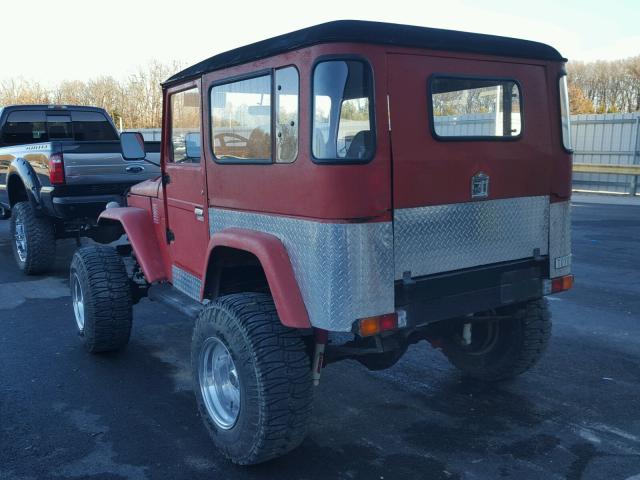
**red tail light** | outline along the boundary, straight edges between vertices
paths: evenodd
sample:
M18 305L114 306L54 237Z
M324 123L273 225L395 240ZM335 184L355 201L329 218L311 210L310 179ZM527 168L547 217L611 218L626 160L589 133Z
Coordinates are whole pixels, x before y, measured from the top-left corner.
M65 183L64 165L62 153L56 153L50 155L49 160L49 171L50 183L53 185L60 185Z

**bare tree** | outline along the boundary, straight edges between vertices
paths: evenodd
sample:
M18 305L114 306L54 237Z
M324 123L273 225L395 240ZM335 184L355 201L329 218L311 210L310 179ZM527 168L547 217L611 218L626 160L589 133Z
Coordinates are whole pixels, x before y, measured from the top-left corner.
M587 63L581 62L571 62L568 66L568 78L574 95L581 95L593 105L593 112L601 113L614 112L631 112L640 110L640 55L628 59L609 61L599 61ZM585 108L586 104L581 100L573 103Z
M175 72L181 69L181 63L173 62L165 64L158 61L152 61L146 65L142 66L133 74L121 81L109 76L102 76L86 80L66 80L51 89L44 88L41 84L21 78L11 79L0 83L0 105L17 104L45 104L90 105L104 108L114 119L117 125L121 123L126 128L157 128L161 127L162 105L161 83Z

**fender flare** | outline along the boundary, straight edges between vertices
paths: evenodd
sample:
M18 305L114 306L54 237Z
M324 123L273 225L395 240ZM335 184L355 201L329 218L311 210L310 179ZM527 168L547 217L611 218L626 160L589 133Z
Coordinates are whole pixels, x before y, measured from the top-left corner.
M41 186L36 173L30 163L22 158L15 158L10 164L6 176L6 185L9 202L12 206L16 203L11 201L12 197L9 188L10 182L12 178L17 177L23 185L27 195L28 200L30 201L34 208L38 209L41 207L40 188Z
M311 328L311 325L304 301L287 251L280 239L273 235L253 230L238 228L228 228L212 235L210 239L203 272L208 272L209 263L214 257L216 248L225 247L245 251L256 256L263 268L281 323L287 327L304 329ZM204 291L207 280L206 273L202 285L201 297Z
M161 249L156 237L153 223L148 211L138 207L120 207L103 210L98 219L98 226L104 225L108 222L117 222L121 224L130 242L138 263L148 283L169 280L162 259Z

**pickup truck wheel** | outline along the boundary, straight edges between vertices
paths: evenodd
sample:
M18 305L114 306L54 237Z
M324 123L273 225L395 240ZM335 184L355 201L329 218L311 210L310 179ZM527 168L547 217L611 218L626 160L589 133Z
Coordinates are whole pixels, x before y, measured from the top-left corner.
M197 404L205 425L216 446L232 462L243 465L260 463L282 455L297 447L305 437L312 410L313 392L311 365L306 346L300 333L281 324L270 296L259 293L242 293L220 297L205 307L197 320L193 333L191 358L194 387Z
M72 302L78 333L81 337L87 350L92 353L97 353L118 350L126 346L130 337L132 321L132 298L129 278L123 260L113 248L100 245L92 245L77 250L73 257L70 270L70 283Z
M25 274L30 275L42 274L50 270L55 260L56 244L54 225L48 218L37 216L29 202L19 202L13 207L10 227L13 238L13 248L14 256L19 267Z
M454 329L454 333L444 340L443 351L449 361L466 375L484 381L499 381L509 379L525 372L535 365L545 351L551 335L551 319L546 299L539 299L499 311L500 318L496 320L476 321L471 323L471 341L469 345L464 340L463 330L465 321L461 321Z

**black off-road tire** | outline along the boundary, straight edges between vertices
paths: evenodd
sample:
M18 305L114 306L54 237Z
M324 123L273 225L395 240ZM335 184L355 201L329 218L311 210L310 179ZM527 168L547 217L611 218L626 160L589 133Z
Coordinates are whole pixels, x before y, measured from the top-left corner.
M54 225L50 219L36 215L31 204L27 200L13 206L10 226L12 237L12 246L15 259L19 268L27 275L36 275L45 273L51 269L55 261L56 247L56 242ZM19 252L16 240L16 223L23 225L26 247L22 253Z
M129 341L132 323L132 298L130 282L123 260L113 248L100 245L91 245L79 249L74 254L70 270L70 285L78 332L87 350L91 353L114 351L124 348ZM79 322L76 301L78 296L75 290L78 286L81 290L83 305L83 323Z
M261 463L287 453L299 445L305 438L312 411L313 387L310 357L300 332L280 324L271 296L260 293L242 293L220 297L205 307L198 319L193 332L191 357L195 396L200 413L206 427L217 448L234 463L244 465ZM239 411L234 424L229 428L221 428L207 411L199 378L205 342L211 342L211 337L223 343L231 357L237 370L238 387L240 392Z
M502 310L497 314L509 316L497 321L498 328L494 343L484 351L477 353L472 353L472 347L466 347L461 344L459 332L455 333L445 340L442 348L449 361L467 376L480 380L490 382L510 379L527 371L537 363L545 351L551 336L552 322L546 299L539 299ZM462 329L462 325L456 331Z

